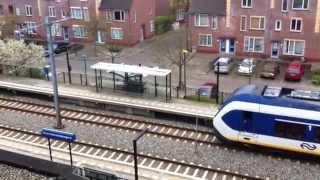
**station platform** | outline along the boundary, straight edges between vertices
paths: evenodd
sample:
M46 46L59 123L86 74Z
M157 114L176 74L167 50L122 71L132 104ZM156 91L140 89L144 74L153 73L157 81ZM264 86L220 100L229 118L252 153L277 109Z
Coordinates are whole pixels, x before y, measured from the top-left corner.
M122 94L113 93L101 91L97 93L95 90L95 87L89 86L83 86L64 84L59 83L58 87L59 91L59 96L65 98L73 99L77 99L85 101L101 103L135 108L138 109L150 110L151 111L168 113L177 115L181 115L191 117L207 119L212 119L217 111L217 106L212 104L203 103L190 101L181 99L177 99L173 98L170 102L164 102L157 99L148 98L140 97L136 97L126 96ZM53 94L52 82L50 81L40 80L28 78L0 76L0 88L10 89L19 91L35 93L49 95Z
M73 170L67 165L59 163L49 161L38 158L33 157L8 151L7 151L0 149L0 163L19 168L26 169L33 172L62 179L73 180L85 180L85 179L72 173ZM20 177L23 178L25 177Z

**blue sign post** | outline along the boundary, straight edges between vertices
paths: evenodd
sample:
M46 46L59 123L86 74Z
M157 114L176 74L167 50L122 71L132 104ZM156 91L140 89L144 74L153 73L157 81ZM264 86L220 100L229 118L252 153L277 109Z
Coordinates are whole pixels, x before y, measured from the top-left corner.
M50 139L53 139L68 142L69 146L70 159L71 167L73 166L72 155L71 147L71 143L75 141L76 139L76 135L73 133L66 132L62 131L60 131L53 129L51 129L45 128L41 130L41 134L42 136L47 138L48 139L48 143L50 155L50 159L52 162L52 156L51 143Z

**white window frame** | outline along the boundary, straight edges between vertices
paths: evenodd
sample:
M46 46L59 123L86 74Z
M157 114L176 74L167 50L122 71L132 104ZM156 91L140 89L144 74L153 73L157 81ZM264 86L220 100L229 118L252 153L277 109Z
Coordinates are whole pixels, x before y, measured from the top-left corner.
M154 20L150 20L150 32L154 32L155 30L155 24Z
M241 7L244 8L252 8L253 2L253 0L241 0ZM251 5L249 7L248 2L249 1L251 1ZM245 1L245 5L244 3Z
M32 6L30 5L25 5L25 8L26 16L32 16L33 14L32 10Z
M310 0L302 0L303 1L302 6L301 8L295 8L293 7L294 5L294 1L296 0L292 0L292 8L294 10L309 10L309 6ZM304 8L303 6L305 2L305 1L309 1L307 3L307 8Z
M62 32L61 28L61 24L57 23L53 23L55 24L52 24L51 29L52 36L61 36L62 35L61 30Z
M264 53L265 46L264 37L250 36L245 36L244 39L244 46L243 48L244 52L259 53ZM261 49L263 50L259 51L256 51L255 49L255 45L256 39L258 39L262 40L262 47ZM249 43L248 45L248 49L246 49L246 41L247 39ZM252 38L253 45L252 43L252 48L249 47L251 47L250 44Z
M17 7L15 10L15 12L16 16L20 16L21 15L20 8Z
M289 6L289 0L282 0L281 3L281 12L288 12ZM288 2L287 3L286 10L284 10L284 5L283 7L284 1Z
M213 30L217 30L218 28L218 16L211 16L211 29ZM215 24L215 28L214 26Z
M196 15L194 21L195 19L195 26L198 27L208 27L210 23L209 22L209 18L208 14L198 14ZM201 16L204 17L202 16L206 16L206 24L203 24L203 25L199 22L201 22L200 19L201 21Z
M266 24L266 20L265 16L250 16L250 29L253 30L265 30ZM264 21L263 28L260 27L258 28L253 28L252 25L252 18L259 18L259 26L261 25L261 19L264 19L263 23Z
M124 10L112 10L112 20L114 21L125 22L126 18L126 11ZM115 12L120 12L120 20L116 20L115 17Z
M303 26L303 19L298 17L294 17L290 19L290 32L302 32ZM301 21L300 30L297 30L297 21ZM295 20L296 22L296 26L293 30L292 27L292 21Z
M240 20L240 31L247 31L247 23L248 19L247 16L243 15L241 15ZM243 23L245 23L245 29L242 29L242 27ZM243 21L242 20L243 16L245 18L245 22L241 22Z
M297 56L304 56L305 52L306 46L305 40L291 39L284 39L283 44L283 53L284 55ZM296 42L303 42L304 46L303 49L303 53L301 54L295 54L295 50ZM286 41L289 41L289 43L291 42L295 43L293 44L294 48L293 46L293 51L289 52L291 51L287 52L286 50L287 48L287 44Z
M281 31L282 29L282 21L280 20L276 20L275 23L275 31ZM277 26L278 24L279 21L279 25L280 27Z
M83 18L82 12L83 13L80 7L70 7L70 11L71 15L70 13L71 18L79 20L82 20Z
M114 40L123 40L124 38L124 32L122 28L115 28L111 27L111 39ZM113 31L116 31L114 30L122 32L122 37L120 33L118 38L118 36L114 36Z
M27 30L27 33L30 34L37 34L37 26L36 22L32 21L25 21L26 26Z
M85 26L77 25L73 25L72 27L73 33L75 38L87 38L88 36L88 31ZM77 34L76 31L77 27L79 30L80 34Z
M90 16L89 13L90 15L88 7L82 7L81 12L82 10L82 17L83 15L82 19L86 21L89 21L90 20Z
M198 34L198 46L203 47L212 47L213 39L212 34ZM201 38L200 37L202 36L206 36L206 42L207 40L206 44L201 44ZM210 37L211 38L211 42L209 45L208 41Z
M181 21L184 20L185 10L182 8L180 8L176 10L176 19L177 21Z
M56 17L56 10L55 6L48 6L48 16L51 17Z

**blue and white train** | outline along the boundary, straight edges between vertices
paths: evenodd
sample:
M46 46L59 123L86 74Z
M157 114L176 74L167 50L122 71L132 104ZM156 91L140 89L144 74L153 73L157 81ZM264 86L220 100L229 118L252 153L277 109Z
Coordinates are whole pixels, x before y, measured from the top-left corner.
M214 127L220 136L225 140L249 144L264 146L273 148L311 154L320 155L320 92L312 91L297 90L288 88L266 86L250 85L245 85L235 91L225 103L220 106L219 110L215 116L213 123Z

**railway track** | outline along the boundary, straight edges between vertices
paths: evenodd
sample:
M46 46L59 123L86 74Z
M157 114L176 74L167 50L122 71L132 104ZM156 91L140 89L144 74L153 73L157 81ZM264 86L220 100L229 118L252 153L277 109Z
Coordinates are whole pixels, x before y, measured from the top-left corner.
M201 146L203 145L212 146L216 146L220 144L217 140L215 135L208 131L204 131L163 124L135 119L123 118L107 115L102 113L94 112L90 112L79 110L72 109L68 108L61 108L61 116L62 120L76 122L85 124L90 125L97 125L97 126L114 128L137 132L143 129L148 128L148 133L155 136L164 137L174 140L178 141L182 141L190 143L197 143ZM46 116L46 117L55 118L55 114L53 106L21 100L9 98L0 97L0 110L21 112L26 113L37 115Z
M139 157L139 161L138 163L139 167L151 168L156 170L179 174L190 177L190 178L214 180L238 180L238 179L254 180L269 179L256 176L251 176L247 174L242 174L238 172L234 172L208 166L207 167L200 164L195 164L177 161L150 155L142 154L142 153L138 155ZM126 149L121 149L112 147L108 147L96 144L93 144L82 141L76 141L72 146L72 151L75 152L92 157L103 158L110 160L128 164L129 165L133 165L133 152ZM23 129L15 128L5 125L0 124L0 138L4 138L9 139L13 141L22 141L35 146L40 146L47 147L47 139L43 137L37 132L30 131ZM69 145L65 142L53 140L52 143L52 147L56 149L63 150L67 150Z

